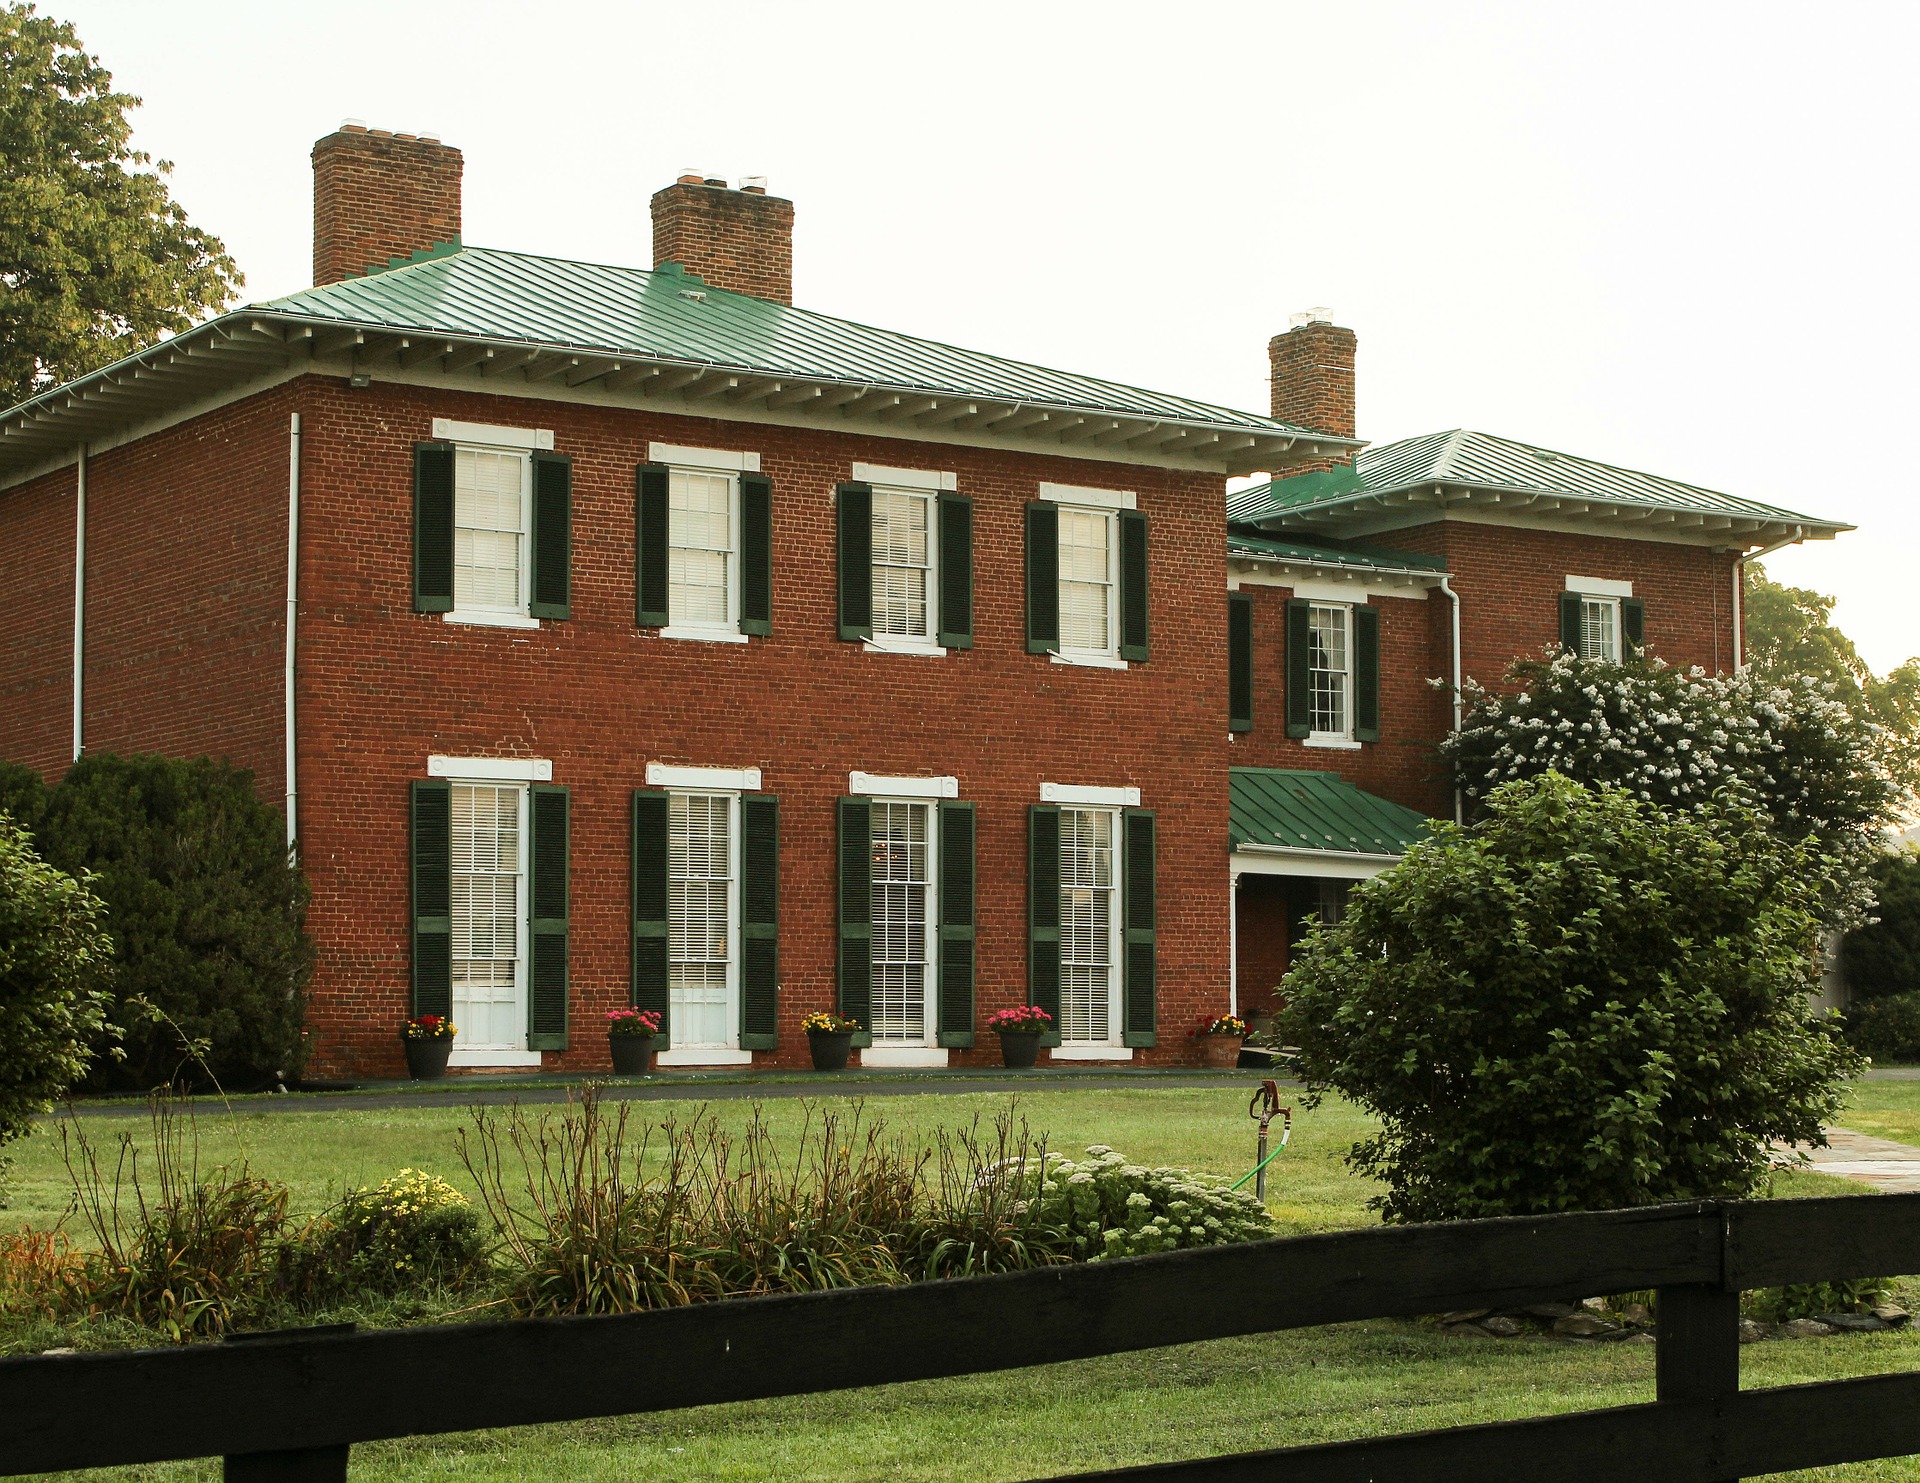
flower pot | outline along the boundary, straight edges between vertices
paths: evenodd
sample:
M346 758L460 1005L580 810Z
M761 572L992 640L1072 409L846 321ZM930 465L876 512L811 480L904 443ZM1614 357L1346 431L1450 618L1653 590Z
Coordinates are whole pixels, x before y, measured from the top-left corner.
M625 1076L640 1076L650 1074L655 1036L621 1034L608 1036L614 1074Z
M438 1079L445 1076L453 1043L451 1038L403 1038L410 1079L416 1080Z
M999 1035L1004 1065L1009 1068L1022 1069L1035 1067L1041 1038L1041 1031L1001 1031Z
M1243 1038L1239 1036L1209 1034L1200 1037L1204 1065L1211 1068L1233 1068L1237 1066Z
M836 1071L846 1069L852 1047L853 1033L848 1032L821 1032L809 1033L808 1038L813 1067L818 1071Z

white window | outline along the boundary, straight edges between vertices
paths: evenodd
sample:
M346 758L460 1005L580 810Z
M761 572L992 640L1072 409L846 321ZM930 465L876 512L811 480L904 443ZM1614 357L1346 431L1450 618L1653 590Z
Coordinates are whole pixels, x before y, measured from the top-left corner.
M737 1047L736 955L733 940L733 892L737 869L734 799L731 794L675 793L669 798L669 973L672 1040L675 1049Z
M1064 808L1060 809L1060 1033L1063 1043L1120 1044L1122 1020L1120 1005L1120 904L1118 900L1118 814L1110 809Z
M1309 722L1313 738L1346 739L1352 735L1352 677L1351 608L1345 604L1312 604L1309 614Z
M1059 546L1059 640L1063 654L1118 655L1117 629L1118 549L1114 511L1062 506L1058 514Z
M738 475L729 471L672 468L669 479L669 622L671 627L714 630L737 628L739 528Z
M1618 662L1621 656L1621 607L1619 598L1584 595L1580 596L1580 634L1579 653L1581 658Z
M524 912L523 908L526 871L525 786L455 783L450 788L452 1016L458 1031L456 1049L524 1050L526 1033Z
M932 1045L929 997L934 923L931 906L932 854L929 844L932 807L924 802L876 801L871 805L871 1027L875 1045Z
M931 642L935 638L934 597L934 544L935 496L927 491L876 486L872 489L872 613L874 634Z
M526 616L528 607L527 533L531 500L531 462L526 452L457 445L455 452L454 516L455 530L454 610L456 614Z

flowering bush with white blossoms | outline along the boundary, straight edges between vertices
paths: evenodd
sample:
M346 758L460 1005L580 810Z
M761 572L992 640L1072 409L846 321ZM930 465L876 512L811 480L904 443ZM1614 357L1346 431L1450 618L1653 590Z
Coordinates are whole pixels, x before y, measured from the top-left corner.
M1223 1181L1179 1168L1149 1168L1134 1164L1107 1145L1089 1146L1086 1161L1076 1162L1057 1154L1048 1154L1038 1192L1040 1222L1056 1228L1071 1245L1069 1260L1092 1260L1269 1238L1277 1233L1262 1203L1250 1193L1228 1189Z
M1872 898L1867 876L1897 792L1883 762L1877 726L1852 715L1827 686L1809 679L1792 686L1766 682L1753 674L1711 675L1697 667L1685 671L1640 656L1623 663L1559 655L1516 661L1506 675L1511 693L1494 692L1468 680L1462 726L1440 746L1466 799L1477 802L1502 783L1555 771L1589 786L1612 784L1664 810L1702 813L1720 800L1756 808L1786 840L1809 842L1823 858L1823 914L1830 926L1845 927L1863 920Z

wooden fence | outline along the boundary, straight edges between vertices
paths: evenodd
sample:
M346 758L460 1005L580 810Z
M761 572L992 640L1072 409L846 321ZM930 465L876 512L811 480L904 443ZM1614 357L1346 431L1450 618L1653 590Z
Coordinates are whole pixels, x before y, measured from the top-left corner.
M1346 1483L1481 1478L1584 1479L1624 1470L1638 1483L1697 1483L1920 1452L1920 1372L1741 1392L1737 1298L1741 1289L1920 1271L1920 1194L1672 1205L1634 1210L1362 1230L944 1282L725 1302L625 1316L492 1322L361 1333L292 1332L239 1343L0 1360L0 1475L222 1455L228 1479L344 1480L353 1442L640 1413L1023 1367L1189 1342L1364 1319L1527 1304L1649 1288L1659 1290L1655 1402L1518 1421L1218 1457L1128 1470L1126 1476L1177 1483Z

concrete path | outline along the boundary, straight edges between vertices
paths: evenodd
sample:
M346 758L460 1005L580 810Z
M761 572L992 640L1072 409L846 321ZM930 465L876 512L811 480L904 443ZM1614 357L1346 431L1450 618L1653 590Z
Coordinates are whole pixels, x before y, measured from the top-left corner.
M1830 1147L1808 1150L1814 1169L1820 1173L1853 1179L1887 1192L1920 1191L1920 1148L1890 1140L1873 1137L1840 1127L1828 1128Z

